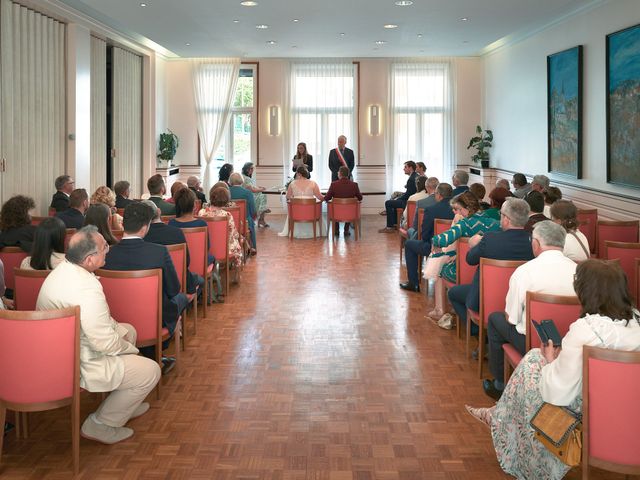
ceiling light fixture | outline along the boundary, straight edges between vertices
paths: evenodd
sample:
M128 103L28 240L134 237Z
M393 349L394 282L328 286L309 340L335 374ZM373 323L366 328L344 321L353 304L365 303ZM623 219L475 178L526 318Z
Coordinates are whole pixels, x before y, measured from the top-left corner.
M409 0L397 0L399 1L395 1L395 5L398 6L409 6L413 4L413 1Z
M189 43L185 43L186 46L190 46L192 44Z
M299 22L299 19L293 19L292 21L295 23Z
M345 35L345 33L340 33L339 35L342 37L346 36Z
M148 5L145 3L140 3L140 7L145 7Z
M398 27L398 25L394 24L385 24L384 27L386 29L394 29Z
M382 45L386 44L386 41L382 40L379 40L375 41L375 44L378 45Z
M243 6L252 7L252 6L256 6L259 4L255 1L251 0L246 0L239 3Z
M276 41L272 40L270 40L266 42L267 44L271 45L275 45L276 43Z
M460 20L464 22L468 21L468 18L466 17L462 17Z
M417 34L418 39L419 38L422 38L424 36L421 34Z
M264 24L259 24L254 27L257 29L268 29L269 27L268 25Z
M234 18L233 23L237 23L236 24L240 22L240 20L236 19L235 20Z

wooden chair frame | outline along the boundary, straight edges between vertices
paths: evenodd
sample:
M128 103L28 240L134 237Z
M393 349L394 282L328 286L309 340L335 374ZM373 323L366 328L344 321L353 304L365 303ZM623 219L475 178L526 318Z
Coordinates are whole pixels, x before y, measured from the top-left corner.
M598 220L596 226L596 254L600 259L604 253L600 251L600 240L601 242L600 233L600 226L621 227L635 227L635 241L629 243L634 243L638 242L640 233L640 220L624 221L612 221ZM615 239L610 241L616 241Z
M328 235L333 235L335 228L335 221L333 218L334 213L333 210L333 205L350 205L357 204L357 215L352 219L346 220L354 225L355 239L356 241L360 238L361 228L360 201L356 197L344 198L334 198L328 203L328 210L327 227Z
M596 254L597 248L597 233L598 211L597 209L578 209L577 213L577 217L579 222L581 226L583 225L588 226L589 229L593 228L593 232L582 232L585 236L589 242L590 252L592 256Z
M170 255L172 251L182 251L183 264L182 267L182 278L180 278L181 292L187 296L189 302L193 307L193 312L194 334L197 334L197 300L198 290L193 294L188 294L186 290L187 282L187 267L186 263L187 251L187 246L185 242L180 244L166 245L166 247ZM185 316L185 321L183 326L181 339L182 341L182 350L184 350L188 335L186 321L186 314Z
M218 216L214 217L201 217L207 224L207 233L209 240L209 248L206 252L215 256L219 276L221 272L221 267L225 277L223 285L224 285L224 290L223 294L228 295L230 282L229 277L230 266L229 257L229 229L228 225L229 221L228 217L224 216ZM223 222L227 223L227 227L225 229L226 236L225 243L225 256L223 260L214 255L212 245L214 240L209 229L209 224L214 222ZM238 210L238 207L231 207ZM226 208L224 210L228 211ZM208 256L207 261L208 263Z
M205 279L204 288L202 296L203 314L203 318L207 317L208 309L208 302L212 268L210 268L208 261L208 254L209 250L208 245L208 227L192 227L183 229L182 230L186 238L188 234L204 233L204 257L199 260L203 266L202 273L203 271L203 278ZM191 264L193 265L195 256L191 256ZM205 220L207 217L197 217Z
M402 253L404 246L405 241L408 239L406 232L402 232L401 227L401 221L403 213L406 209L407 213L406 231L407 230L412 227L413 219L415 211L417 207L417 203L415 200L408 201L404 209L398 208L396 209L397 215L397 225L400 238L399 239L399 243L400 265L402 265L403 254Z
M313 223L314 241L317 237L316 232L316 225L317 223L320 230L320 236L322 236L321 211L319 216L318 214L316 206L314 210L314 220L293 221L291 212L293 205L315 205L318 203L316 198L293 198L288 200L288 227L289 237L292 241L294 234L295 223Z

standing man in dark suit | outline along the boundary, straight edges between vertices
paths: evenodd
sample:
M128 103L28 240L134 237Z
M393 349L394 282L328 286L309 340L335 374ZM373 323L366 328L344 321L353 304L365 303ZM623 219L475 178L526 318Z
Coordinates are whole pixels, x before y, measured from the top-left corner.
M63 175L56 178L55 183L56 192L53 196L51 201L50 208L55 208L57 213L61 212L69 208L69 196L74 189L75 183L71 176L67 175Z
M166 194L166 188L164 180L160 174L157 174L150 177L147 182L147 187L149 191L150 195L149 199L160 209L162 215L176 215L175 205L165 201L162 196Z
M385 228L379 230L379 233L390 233L395 231L395 227L397 223L397 208L405 208L409 197L417 192L416 177L417 179L416 164L412 161L408 161L404 163L404 173L410 176L405 186L405 192L398 198L385 201L385 208L387 221Z
M85 189L76 189L71 192L69 199L69 208L55 215L62 220L67 228L79 229L83 227L84 223L85 214L89 206L89 200L88 195Z
M330 151L329 158L329 167L332 173L332 182L337 181L339 168L342 166L348 167L349 171L349 176L350 178L355 165L354 154L353 150L346 147L347 140L346 136L342 135L338 137L338 146Z
M130 191L130 182L122 180L115 183L113 189L116 195L115 207L119 209L124 209L134 201L129 199Z
M503 231L485 232L483 236L475 235L469 241L469 249L466 259L469 265L479 265L481 258L504 260L523 260L528 261L534 258L530 234L523 229L529 218L529 205L523 200L511 197L507 199L501 208L500 225ZM454 286L448 290L448 297L462 325L466 323L467 319L466 310L468 308L475 312L479 311L480 296L479 289L479 266L474 275L472 284ZM477 328L475 334L472 328L472 334L477 335Z
M134 202L125 209L123 220L124 235L121 241L110 249L106 257L105 269L122 271L154 269L158 268L162 269L162 325L169 330L170 336L174 334L179 316L187 306L188 301L186 295L180 292L180 283L170 255L164 246L146 242L143 240L149 229L154 213L150 207L140 202ZM174 367L175 359L163 359L163 373L167 373ZM153 347L145 347L140 350L146 356L153 358Z
M407 266L408 282L399 284L402 289L418 292L420 292L420 281L418 277L418 256L429 256L431 249L431 241L434 234L434 221L436 218L449 219L454 219L454 214L450 205L450 201L452 197L452 186L447 183L440 183L436 189L435 197L436 203L429 207L425 208L422 225L421 239L409 240L405 241L405 262Z
M328 191L324 198L324 200L328 202L333 198L356 198L360 201L362 201L362 196L357 183L350 180L349 177L349 169L345 166L341 166L338 171L339 180L332 182ZM349 222L346 222L344 228L344 236L346 237L350 235L349 226ZM334 235L339 236L339 222L335 222L334 229Z

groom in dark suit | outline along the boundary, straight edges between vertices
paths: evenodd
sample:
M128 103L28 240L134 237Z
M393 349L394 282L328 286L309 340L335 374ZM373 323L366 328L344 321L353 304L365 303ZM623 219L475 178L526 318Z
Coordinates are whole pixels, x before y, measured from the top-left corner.
M379 233L388 233L395 232L397 221L397 214L396 209L400 208L404 209L410 196L417 192L416 178L419 176L416 172L416 164L412 161L408 161L404 163L404 173L409 176L409 177L405 186L405 191L401 196L396 199L390 199L385 202L385 208L387 220L385 228L379 230Z
M349 171L349 178L350 178L355 165L354 154L353 150L346 147L347 138L343 135L338 137L338 147L331 150L329 156L329 167L332 173L332 182L337 181L339 168L342 166L348 167Z
M362 201L362 195L356 182L349 180L349 169L345 166L341 166L338 172L339 180L332 182L328 191L324 198L328 202L333 198L356 198L360 201ZM349 222L346 222L344 228L344 235L345 237L350 235L349 228ZM339 236L339 222L335 222L334 229L334 235Z

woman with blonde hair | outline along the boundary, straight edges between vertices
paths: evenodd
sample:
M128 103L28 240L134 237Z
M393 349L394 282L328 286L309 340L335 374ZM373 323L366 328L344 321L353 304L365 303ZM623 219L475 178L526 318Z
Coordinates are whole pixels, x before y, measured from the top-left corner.
M111 219L111 228L115 230L123 230L123 218L117 212L115 207L116 199L115 193L107 186L99 186L91 196L90 200L90 204L104 204L111 209L112 216Z

